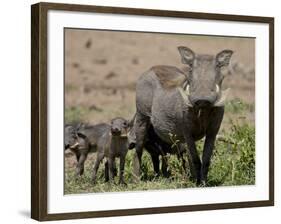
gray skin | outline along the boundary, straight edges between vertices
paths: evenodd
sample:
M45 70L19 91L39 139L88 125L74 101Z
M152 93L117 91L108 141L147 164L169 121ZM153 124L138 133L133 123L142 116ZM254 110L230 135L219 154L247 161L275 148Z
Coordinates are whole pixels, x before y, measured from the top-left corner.
M66 125L65 128L65 150L70 149L75 155L77 160L76 171L76 176L80 176L83 175L84 171L84 164L89 152L93 152L97 151L97 145L98 142L106 131L110 129L110 125L109 125L105 123L99 123L101 124L93 125Z
M169 137L169 133L173 135L182 143L186 143L191 157L193 175L196 179L197 184L206 184L208 171L210 164L210 160L214 147L216 136L220 128L224 113L224 105L225 93L221 89L223 77L222 72L222 68L228 66L232 54L232 50L225 50L214 56L210 55L196 55L193 51L186 47L178 47L183 64L187 65L184 72L175 67L163 65L161 66L155 66L141 76L137 82L136 89L136 120L135 124L136 136L136 152L134 162L134 171L136 176L140 177L141 158L145 141L148 131L149 125L152 125L157 135L165 142L172 144ZM205 137L202 159L200 159L197 151L195 142Z
M69 149L70 145L74 145L75 143L75 139L77 138L76 133L76 127L74 125L66 124L64 128L64 150L65 150Z
M150 125L148 129L146 137L144 143L144 147L150 155L152 160L155 176L160 176L160 161L159 157L161 157L162 163L161 170L162 174L165 178L169 176L168 167L167 154L176 154L178 157L182 162L182 167L183 165L184 170L186 170L186 162L183 156L183 154L185 151L183 146L181 145L178 147L172 147L172 145L166 142L165 142L156 134L152 125ZM136 144L136 138L134 126L135 118L134 116L132 123L132 128L130 132L130 148L134 148Z
M114 166L116 157L120 158L119 184L126 184L124 178L124 172L125 160L129 147L128 135L129 123L126 119L120 117L112 119L111 124L111 128L105 132L101 138L98 143L98 148L97 157L94 165L92 179L95 184L96 181L96 177L100 163L106 157L105 170L105 181L109 181L112 182L114 178Z

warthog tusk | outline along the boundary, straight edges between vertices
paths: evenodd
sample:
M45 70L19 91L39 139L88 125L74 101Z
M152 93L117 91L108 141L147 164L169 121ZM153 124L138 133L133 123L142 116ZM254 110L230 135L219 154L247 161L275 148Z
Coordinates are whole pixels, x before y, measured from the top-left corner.
M201 109L199 109L197 117L200 118L201 113Z
M220 88L218 84L216 84L216 93L219 93L220 92Z
M215 102L214 106L216 107L220 107L224 106L226 99L228 95L230 89L229 88L227 89L222 91L220 98Z
M186 90L187 91L185 91L187 96L191 95L190 94L190 88L189 90L190 86L191 85L187 85Z
M179 87L177 88L184 101L188 107L193 107L193 106L190 101L186 92L187 91L184 91L182 87Z
M79 143L77 141L76 143L68 148L73 149L75 149L78 145L79 147Z

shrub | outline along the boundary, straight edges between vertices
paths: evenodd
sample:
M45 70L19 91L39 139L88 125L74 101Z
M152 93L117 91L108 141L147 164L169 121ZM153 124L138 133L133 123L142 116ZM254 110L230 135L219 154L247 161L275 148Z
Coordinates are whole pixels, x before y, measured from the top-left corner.
M240 185L255 184L255 132L254 128L246 124L240 126L233 124L229 135L225 135L225 140L216 142L216 148L213 155L209 177L211 185Z

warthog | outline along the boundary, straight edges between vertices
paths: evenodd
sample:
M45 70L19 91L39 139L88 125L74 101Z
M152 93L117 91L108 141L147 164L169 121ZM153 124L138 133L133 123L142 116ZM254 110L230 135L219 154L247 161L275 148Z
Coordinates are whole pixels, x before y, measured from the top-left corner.
M120 161L119 182L121 184L126 184L124 178L124 174L125 158L129 148L128 134L129 130L129 122L123 118L120 117L112 119L110 129L105 132L101 138L98 143L98 148L97 157L94 166L92 179L95 184L96 180L96 176L99 166L100 162L106 157L105 170L105 181L112 181L114 177L114 165L116 157L120 157Z
M86 159L89 152L93 152L97 151L97 144L99 140L102 136L107 130L110 130L110 125L105 123L99 123L101 124L93 125L66 125L65 128L65 150L70 149L76 156L77 162L76 171L76 175L83 175L84 169L84 164Z
M156 134L152 125L150 125L148 129L146 137L144 143L144 147L150 155L152 160L154 172L156 176L160 176L160 161L159 157L161 157L162 162L161 171L163 176L167 177L169 176L168 167L167 154L175 154L179 157L178 158L182 160L182 163L184 170L186 169L185 164L186 166L186 162L183 156L184 151L184 147L180 146L176 147L174 147L170 144L164 141ZM130 132L131 139L130 137L131 148L134 148L136 143L136 139L135 130L133 125L132 123L132 128ZM135 116L132 122L133 123L135 122Z
M136 135L136 153L134 163L134 171L136 176L140 176L140 170L141 158L146 135L150 124L152 124L156 134L164 141L171 144L169 136L172 134L182 143L186 143L192 160L193 168L193 174L197 181L197 184L205 184L207 179L208 170L216 136L220 128L224 113L224 103L227 92L222 90L222 80L223 82L222 68L228 65L233 52L230 50L224 50L214 56L210 55L197 55L190 49L182 46L178 48L183 64L187 65L185 73L176 67L163 65L153 67L142 75L137 82L136 89L136 108L137 108L135 125ZM205 136L205 141L202 158L202 163L197 152L195 142Z

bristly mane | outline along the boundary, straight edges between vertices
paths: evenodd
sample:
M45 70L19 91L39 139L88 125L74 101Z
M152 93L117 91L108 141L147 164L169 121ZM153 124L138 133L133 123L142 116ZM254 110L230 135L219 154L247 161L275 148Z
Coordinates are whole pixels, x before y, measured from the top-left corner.
M151 69L155 74L159 80L164 89L170 89L175 87L182 86L185 81L186 81L187 77L185 73L181 70L176 67L172 66L160 65L156 66L153 66Z

